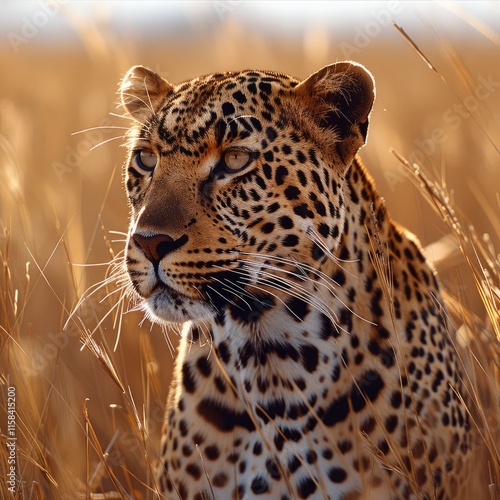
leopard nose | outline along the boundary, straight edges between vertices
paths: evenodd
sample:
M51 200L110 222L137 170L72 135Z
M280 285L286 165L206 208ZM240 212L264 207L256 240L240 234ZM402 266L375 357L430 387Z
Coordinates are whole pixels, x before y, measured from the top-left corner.
M189 240L186 234L175 240L171 236L163 234L158 234L150 236L143 236L135 232L132 237L137 247L139 247L143 252L148 260L156 266L168 254L179 248Z

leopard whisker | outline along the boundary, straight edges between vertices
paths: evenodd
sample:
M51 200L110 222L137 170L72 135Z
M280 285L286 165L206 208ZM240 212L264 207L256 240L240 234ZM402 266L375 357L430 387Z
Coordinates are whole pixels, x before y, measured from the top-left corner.
M327 316L337 328L338 322L335 313L331 314L333 311L325 302L315 298L311 298L310 292L306 289L294 282L267 272L265 274L259 267L258 272L259 283L286 293L292 297L302 300ZM247 274L237 270L235 272L245 277L247 279L242 284L247 286L251 286L262 290L261 288L248 281ZM296 314L290 310L289 306L280 299L280 300L292 313L297 318ZM260 279L265 275L269 278L264 280ZM282 286L276 286L281 280ZM290 289L295 289L296 293L292 293ZM264 290L268 293L268 290Z
M81 306L83 302L87 300L95 294L101 290L106 288L110 285L113 284L118 286L118 288L114 287L112 292L110 292L111 294L120 289L126 285L128 281L126 277L113 271L113 273L101 281L87 288L83 293L79 301L75 307L75 309ZM99 303L103 302L103 300L99 300Z
M107 262L89 263L69 263L72 267L76 267L87 268L94 267L109 266L110 264L110 262L108 261Z
M92 151L101 146L105 144L119 139L121 140L125 138L125 135L121 135L123 136L118 136L107 139L100 142L91 147L89 151Z
M279 290L289 293L290 295L301 299L310 300L310 291L293 281L272 273L273 272L265 272L262 270L262 266L250 261L242 261L247 268L256 267L258 272L258 278L261 283L261 276L267 277L264 283L272 286ZM282 272L286 272L279 268L263 264L267 269L280 271ZM289 292L290 288L296 290L301 293L295 294L290 294ZM277 287L276 283L281 281L283 283L282 287ZM320 302L326 305L324 301ZM296 274L292 273L290 274L294 275Z
M252 295L247 292L247 293L240 287L235 288L225 281L229 281L226 279L222 280L216 279L218 278L213 278L215 282L216 281L225 287L224 290L228 292L233 293L243 294L255 299L256 299L256 297L252 297ZM249 308L251 307L249 303L242 299Z
M210 347L209 353L207 357L210 357L213 351L213 338L211 333L211 329L209 325L209 321L208 320L204 320L199 323L199 324L201 331L202 332L206 342ZM200 345L202 348L205 344L201 344L201 337L200 339Z
M220 280L217 278L212 278L216 281L220 283L224 286L227 287L226 290L227 291L245 296L254 301L258 301L261 305L265 305L263 301L258 297L251 293L242 286L235 286L236 284L232 282L227 278ZM213 266L222 270L225 270L222 266ZM251 306L245 300L246 305L249 307ZM234 271L237 272L237 270Z
M116 308L116 312L115 317L113 323L113 329L117 329L117 334L114 347L113 348L113 352L116 352L121 335L122 323L124 315L124 299L126 295L126 289L120 296L118 301L119 307ZM118 321L118 327L116 325Z
M251 284L247 285L258 290L263 291L273 296L274 297L285 306L288 311L298 320L301 321L301 320L290 307L286 303L286 302L277 295L263 288L258 286L255 284Z
M135 95L128 93L123 93L122 96L124 96L129 97L131 101L135 100L141 102L155 117L156 113L151 103L150 97L149 96L149 92L144 78L144 84L145 88L148 98L148 102L136 95ZM138 122L138 120L137 120L132 117L134 121Z
M125 291L123 291L123 292L120 299L116 303L111 306L107 313L103 315L96 326L90 331L89 335L92 336L101 326L106 319L107 318L114 312L119 311L119 309L126 295Z
M213 350L213 340L209 332L209 329L206 323L209 321L202 320L197 323L197 327L201 332L206 342L202 342L201 335L198 339L199 346L203 347L208 344L209 348L207 359L210 357ZM188 352L190 351L195 342L192 337L186 336L183 333L183 328L182 324L176 324L178 335L186 339L189 345L188 348Z
M336 300L345 307L345 308L359 319L375 326L377 324L365 318L358 314L349 307L344 301L339 298L334 289L328 282L329 281L335 282L325 275L323 276L317 275L323 279L328 278L328 281L325 283L314 281L314 285L320 285L326 289L334 298ZM265 263L261 264L251 260L242 260L240 261L249 266L259 267L264 267L268 269L278 271L281 273L288 274L294 276L298 276L297 274ZM283 279L285 278L273 275L277 279ZM290 282L295 286L299 285L292 281ZM312 281L311 278L307 277L308 280Z
M168 331L165 325L161 325L161 331L166 344L171 355L173 358L175 355L175 348L171 339L168 334ZM178 331L176 335L179 335Z
M117 129L124 130L128 130L129 128L130 127L114 126L94 126L71 133L72 136L78 135L84 133L91 131L98 130Z
M243 310L243 308L239 305L234 302L227 297L226 297L220 292L213 287L209 285L207 285L207 288L211 290L218 295L227 302L240 309ZM211 301L213 306L215 307L215 304Z
M161 323L157 322L150 311L143 307L139 308L143 313L143 317L138 324L139 327L142 328L145 322L149 321L150 325L149 329L150 333L155 325L159 325L164 339L171 355L174 356L175 354L175 348L172 341L168 335L168 331L167 326ZM175 334L180 335L180 327L175 324L170 325L170 330L173 330Z
M354 278L359 279L359 276L349 271L340 264L343 263L355 263L359 261L359 259L342 259L332 253L332 252L317 232L312 228L308 228L306 233L316 245L318 245L328 258L334 262L345 272Z
M118 118L125 119L129 121L135 121L134 119L129 116L131 115L125 114L121 114L113 112L109 112L109 115ZM116 107L122 107L122 105L120 104Z
M128 284L124 284L120 285L120 287L116 288L113 289L106 294L103 298L99 300L99 303L103 303L104 301L108 299L112 296L118 293L120 294L120 299L122 294L126 297L127 293Z
M318 299L312 299L309 291L301 287L290 281L280 278L283 284L283 287L277 286L277 277L271 273L265 273L270 279L259 280L259 283L286 293L290 296L302 300L329 318L333 325L341 330L344 330L338 326L338 319L332 308L328 306L325 302ZM300 319L281 298L280 300L295 317L300 320ZM249 282L248 286L260 288ZM297 292L293 293L289 290L295 288ZM259 277L259 279L262 275L262 271Z
M146 77L144 77L143 82L144 82L144 86L148 100L149 104L149 107L152 112L154 117L156 118L157 114L155 108L152 103L148 87L146 83Z
M325 273L310 265L300 262L296 260L282 257L278 257L265 254L261 254L244 252L240 252L241 255L247 255L256 258L260 258L264 260L274 261L279 263L288 264L294 266L302 274L294 273L293 271L281 270L281 272L297 276L303 275L306 279L309 272L310 273L315 275L330 283L334 286L340 286L336 281Z
M101 290L105 288L110 284L116 281L114 277L109 277L102 280L102 281L92 285L84 291L76 304L73 308L63 326L63 330L66 330L68 328L70 321L74 320L74 316L76 316L78 311L86 301L90 299L93 295L97 293Z

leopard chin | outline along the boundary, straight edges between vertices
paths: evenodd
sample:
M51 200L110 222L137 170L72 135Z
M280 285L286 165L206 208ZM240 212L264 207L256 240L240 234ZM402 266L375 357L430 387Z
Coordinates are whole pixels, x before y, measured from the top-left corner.
M164 285L147 298L142 298L142 307L151 320L164 324L175 323L183 323L189 321L208 321L213 320L215 313L215 309L205 302L200 300L196 300L181 293L166 285Z

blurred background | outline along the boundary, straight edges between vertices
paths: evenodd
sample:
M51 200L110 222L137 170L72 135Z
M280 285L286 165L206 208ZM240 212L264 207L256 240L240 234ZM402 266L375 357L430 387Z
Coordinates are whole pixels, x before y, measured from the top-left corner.
M496 1L443 2L379 1L357 2L267 2L227 0L209 2L4 0L0 2L0 255L2 261L0 317L0 432L5 440L7 387L16 386L18 498L67 498L123 490L135 498L152 498L150 473L158 454L160 430L177 339L176 332L163 332L136 312L116 315L117 294L102 286L78 309L78 318L62 329L86 288L105 280L107 263L122 250L128 219L121 169L125 155L122 136L128 123L117 106L117 84L131 65L143 64L174 83L206 73L253 68L275 70L303 78L327 64L348 58L363 63L373 74L378 85L368 144L361 153L395 219L417 234L424 246L438 241L451 231L425 202L391 151L392 147L447 187L451 201L481 236L487 232L492 244L499 248L500 123L500 3ZM470 310L484 316L471 274L457 255L435 255L444 285ZM82 327L95 331L93 339L110 356L107 362L83 348L79 338ZM5 494L7 465L0 463L0 499ZM106 466L99 458L106 454Z

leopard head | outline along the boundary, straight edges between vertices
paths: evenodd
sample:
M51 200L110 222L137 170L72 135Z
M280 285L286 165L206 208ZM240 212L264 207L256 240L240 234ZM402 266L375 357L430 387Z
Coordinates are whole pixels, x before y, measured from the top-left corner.
M352 61L328 65L303 81L279 73L260 71L216 73L174 85L141 65L131 68L120 85L122 104L134 122L129 134L129 150L125 178L131 214L126 250L126 267L134 288L156 320L171 322L212 319L235 297L273 287L274 295L287 294L275 281L281 273L293 273L293 263L300 263L305 269L321 267L326 251L334 252L343 236L346 206L343 191L343 179L358 150L366 141L368 122L374 99L374 83L369 71Z

